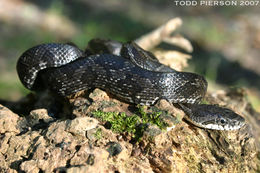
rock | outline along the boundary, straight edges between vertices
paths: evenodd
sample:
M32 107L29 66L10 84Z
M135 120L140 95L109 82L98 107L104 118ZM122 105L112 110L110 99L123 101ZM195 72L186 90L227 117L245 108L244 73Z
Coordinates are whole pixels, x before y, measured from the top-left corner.
M73 108L73 112L71 113L77 117L81 117L79 116L85 115L89 112L87 111L89 106L90 106L90 101L87 99L83 97L77 97L79 98L71 99L70 102L72 103L73 107L72 110Z
M229 172L233 172L234 168L238 172L249 172L258 169L254 166L257 159L254 155L257 153L254 140L250 134L242 134L241 131L231 132L225 132L193 128L194 127L188 128L176 127L165 136L160 138L159 142L158 142L153 145L148 157L154 168L155 171L166 172L185 172L189 171L208 172L223 170ZM252 139L247 141L246 144L238 139L241 135L243 139ZM248 151L247 147L249 147L250 153L242 154L241 151Z
M55 120L54 119L54 118L49 115L48 116L48 111L45 109L34 109L36 110L32 110L29 115L28 118L28 120L27 120L30 126L33 126L40 123L48 123Z
M0 106L0 134L3 134L8 132L12 132L16 134L20 132L19 125L18 126L19 120L20 122L22 118L15 114L7 108L1 105Z
M86 131L96 128L97 124L98 126L98 121L96 119L88 117L80 117L76 118L70 121L69 120L65 130L75 135L78 135L85 136L86 132Z
M37 173L41 170L39 169L35 160L29 160L31 161L24 162L22 163L20 167L21 167L21 170L25 171L23 172Z
M77 116L73 119L59 119L48 115L47 109L40 109L32 110L27 116L21 117L11 111L3 106L0 107L1 138L0 143L0 170L6 172L70 172L255 172L259 171L259 141L254 139L258 132L252 130L251 122L258 122L258 114L254 112L249 103L245 100L243 95L236 96L235 91L231 94L223 92L207 96L210 103L220 103L225 106L231 107L244 116L250 123L239 130L235 131L220 131L208 130L200 128L181 120L184 115L183 111L180 110L164 100L159 101L154 108L162 111L160 118L167 122L172 128L167 130L161 129L156 125L147 123L143 125L143 137L139 140L133 140L133 136L126 132L116 133L102 125L98 120L91 116L91 111L96 110L119 112L124 112L131 116L136 110L129 105L108 97L101 90L97 92L106 100L95 98L93 102L89 102L84 99L78 102L76 97L72 103L72 112L77 109ZM259 123L252 123L252 126L259 128ZM82 109L85 103L88 104L84 110ZM153 109L144 109L144 111L150 111ZM238 100L240 101L232 101L232 99Z
M106 100L107 101L110 99L107 93L99 89L95 89L92 93L90 93L89 97L95 102L102 101Z
M109 154L105 149L101 149L96 147L92 148L87 144L83 144L71 159L70 162L70 164L75 166L80 165L90 166L94 166L97 168L98 165L106 162L103 160L108 159L109 155Z
M107 145L107 151L109 152L109 156L112 157L117 155L121 153L122 149L121 145L119 143L113 142L109 142Z

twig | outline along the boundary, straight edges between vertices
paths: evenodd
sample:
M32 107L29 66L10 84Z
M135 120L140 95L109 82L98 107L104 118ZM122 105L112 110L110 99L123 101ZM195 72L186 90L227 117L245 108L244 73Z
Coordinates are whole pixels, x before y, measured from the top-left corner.
M163 25L151 32L147 34L142 36L136 40L135 41L139 46L146 50L148 50L156 46L162 42L165 38L170 37L170 36L174 30L175 31L182 23L182 20L179 18L175 18L170 20L165 24Z
M163 41L169 44L175 45L182 48L188 52L191 53L193 50L193 48L190 42L191 41L189 41L185 38L179 35L178 36L168 37L164 38Z

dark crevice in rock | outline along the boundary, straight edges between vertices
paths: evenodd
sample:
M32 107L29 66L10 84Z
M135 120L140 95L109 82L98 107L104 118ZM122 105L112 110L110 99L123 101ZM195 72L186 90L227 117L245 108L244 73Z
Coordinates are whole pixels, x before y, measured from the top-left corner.
M212 155L214 156L219 163L220 164L224 165L226 161L224 157L217 155L216 151L212 150L211 151Z

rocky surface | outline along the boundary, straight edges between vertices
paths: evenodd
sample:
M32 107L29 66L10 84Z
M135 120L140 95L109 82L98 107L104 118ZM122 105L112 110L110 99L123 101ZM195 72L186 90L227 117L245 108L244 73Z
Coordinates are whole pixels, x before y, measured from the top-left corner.
M88 95L84 92L68 99L68 103L64 104L62 111L64 115L57 118L51 110L49 104L46 108L32 110L28 115L16 114L4 106L0 105L0 172L120 172L255 172L259 171L259 138L259 114L254 111L246 100L244 90L233 90L226 93L222 91L214 94L208 95L206 99L209 103L222 105L233 109L246 118L247 123L244 127L237 131L221 131L207 130L196 127L185 121L181 121L184 113L163 100L155 105L156 110L162 110L167 113L160 115L161 119L167 122L169 128L161 129L157 125L142 121L141 125L147 125L143 129L142 134L138 140L132 140L135 136L129 132L115 132L111 126L107 125L106 121L94 117L93 114L97 109L103 112L124 112L128 115L136 114L136 109L132 106L114 99L105 92L97 89ZM144 112L149 112L149 108L144 108ZM72 111L65 110L69 105ZM39 102L34 106L39 108Z

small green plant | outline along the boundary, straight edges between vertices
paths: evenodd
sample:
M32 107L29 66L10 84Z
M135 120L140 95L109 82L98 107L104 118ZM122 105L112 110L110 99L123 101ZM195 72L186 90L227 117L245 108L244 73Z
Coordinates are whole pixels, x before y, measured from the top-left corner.
M138 112L136 113L140 114L141 120L142 118L142 123L146 124L150 123L151 124L157 125L160 129L165 129L167 127L167 123L166 123L160 118L162 113L161 111L153 111L152 113L148 113L144 111L144 106L142 106L138 105L137 108L138 108Z
M99 110L97 111L92 112L93 116L100 119L100 120L110 124L111 128L112 131L118 133L122 133L126 132L132 136L136 141L139 141L148 125L148 124L152 124L156 125L161 129L166 129L167 125L168 124L161 120L160 115L161 117L161 112L155 112L149 113L145 112L144 107L142 106L137 106L138 110L137 110L136 114L129 116L124 113L112 112L104 112Z
M99 140L100 139L102 138L102 129L100 128L98 128L94 134L94 137Z
M101 119L103 121L109 122L111 125L111 130L118 133L127 132L131 134L135 134L136 130L135 128L137 123L139 123L141 122L139 117L136 115L131 116L127 116L125 113L111 112L96 111L91 113L95 116L94 117Z
M201 102L201 104L209 104L209 102L205 99L204 98Z

